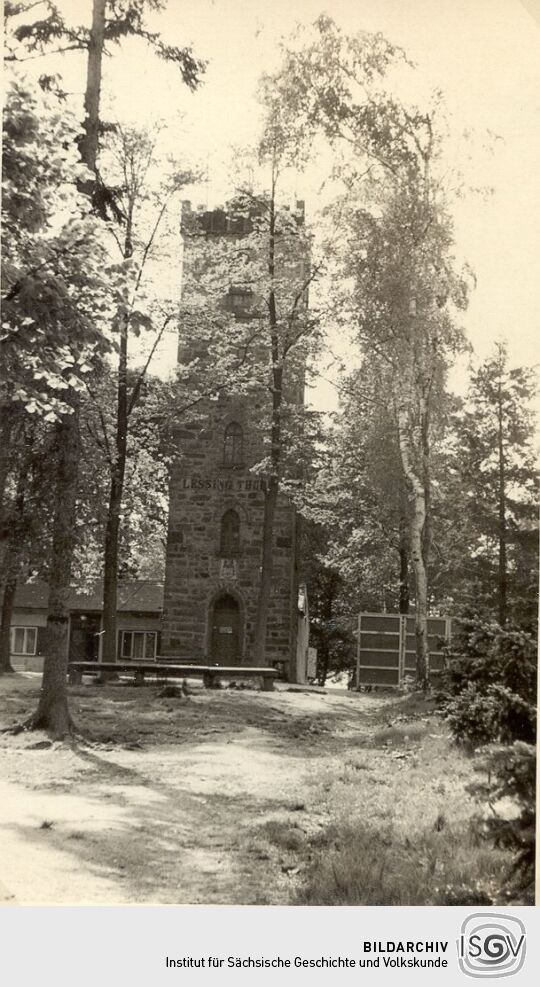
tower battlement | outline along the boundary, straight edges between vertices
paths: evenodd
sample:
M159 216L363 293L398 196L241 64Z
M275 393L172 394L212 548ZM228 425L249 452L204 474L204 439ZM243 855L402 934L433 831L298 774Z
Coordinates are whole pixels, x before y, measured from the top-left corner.
M263 205L255 202L247 207L234 200L221 207L217 207L211 210L201 205L193 209L191 201L185 199L182 204L181 223L181 231L183 236L193 236L205 234L243 236L253 232L255 219L263 214ZM303 226L305 222L305 204L303 200L297 200L294 207L285 207L284 211L289 213L299 226Z

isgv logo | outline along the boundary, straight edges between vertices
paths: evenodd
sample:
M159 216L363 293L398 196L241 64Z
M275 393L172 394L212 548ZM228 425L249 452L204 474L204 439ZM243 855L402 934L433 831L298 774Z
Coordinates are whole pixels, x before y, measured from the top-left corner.
M526 951L526 932L524 924L517 918L495 913L476 913L467 917L462 924L460 936L457 941L458 958L461 971L469 976L479 978L499 978L514 975L523 967Z

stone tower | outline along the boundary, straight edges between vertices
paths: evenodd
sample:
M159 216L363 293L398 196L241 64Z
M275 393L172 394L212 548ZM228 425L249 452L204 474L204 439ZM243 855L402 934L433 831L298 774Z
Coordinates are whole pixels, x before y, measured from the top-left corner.
M240 394L206 402L196 423L177 428L180 455L172 468L162 638L163 658L227 665L253 664L252 646L260 578L265 489L264 480L250 470L265 457L262 438L254 422L263 400ZM290 680L296 681L298 612L298 557L299 529L295 508L287 498L280 494L275 518L272 589L267 630L267 663L280 668ZM251 230L249 217L232 218L225 210L192 212L189 202L184 204L182 228L184 250L182 295L185 300L189 271L202 260L208 265L227 239L237 242ZM222 296L225 306L238 320L246 319L246 289L224 282ZM296 204L295 221L303 224L303 203ZM297 383L295 400L302 400L302 382Z

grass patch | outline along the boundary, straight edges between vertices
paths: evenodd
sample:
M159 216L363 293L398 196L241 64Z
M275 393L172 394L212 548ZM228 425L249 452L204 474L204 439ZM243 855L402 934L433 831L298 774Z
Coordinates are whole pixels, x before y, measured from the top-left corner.
M376 732L373 736L373 745L377 747L386 746L390 746L395 747L416 744L422 741L428 732L429 724L420 722L405 722L391 725Z
M360 821L355 824L332 825L312 842L313 854L304 885L296 902L303 905L489 905L494 903L502 869L508 865L508 855L479 843L470 825L447 826L440 816L411 840L390 824L374 830Z
M507 848L496 848L479 836L475 818L481 808L470 793L470 784L477 780L477 761L453 745L446 725L423 703L409 700L395 705L390 723L387 709L361 754L341 764L337 758L313 780L317 787L310 800L328 820L327 826L305 844L302 887L296 892L296 903L314 905L508 905L503 882L513 860Z
M298 826L284 821L274 820L269 820L259 829L257 835L280 849L290 852L296 852L302 850L305 846L306 841L305 836Z

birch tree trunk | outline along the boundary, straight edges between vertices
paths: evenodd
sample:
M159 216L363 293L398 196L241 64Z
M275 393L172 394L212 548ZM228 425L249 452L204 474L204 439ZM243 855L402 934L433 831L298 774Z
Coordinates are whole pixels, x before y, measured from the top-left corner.
M400 507L399 530L399 610L400 614L408 614L410 601L409 572L409 557L408 518L407 492L403 480L400 483L400 490L399 499Z
M415 597L416 601L415 622L417 684L425 691L429 686L429 652L427 619L428 611L427 602L428 582L424 551L424 536L426 521L426 491L423 477L419 476L415 466L415 452L411 436L410 411L412 404L412 384L408 384L405 394L401 398L398 408L398 431L400 455L405 478L410 498L410 551L415 579Z

